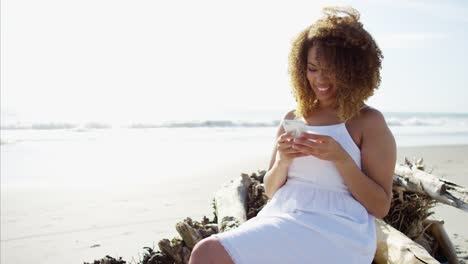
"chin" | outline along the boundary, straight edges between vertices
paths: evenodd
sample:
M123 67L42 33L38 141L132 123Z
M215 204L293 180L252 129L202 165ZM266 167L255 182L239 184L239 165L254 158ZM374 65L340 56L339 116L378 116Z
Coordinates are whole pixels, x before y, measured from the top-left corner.
M336 93L329 94L325 95L321 95L316 93L315 95L317 99L322 100L330 100L335 98L336 97Z

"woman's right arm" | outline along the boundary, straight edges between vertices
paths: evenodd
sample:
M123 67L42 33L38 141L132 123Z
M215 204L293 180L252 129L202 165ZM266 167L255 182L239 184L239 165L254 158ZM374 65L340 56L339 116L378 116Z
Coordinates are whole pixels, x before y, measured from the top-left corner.
M291 141L295 135L287 134L282 126L282 121L278 128L275 143L272 154L268 172L264 175L264 183L265 193L267 197L272 198L275 192L282 186L286 183L287 177L288 169L293 159L297 157L306 156L306 154L297 151L292 148L292 143ZM282 119L295 119L294 110L292 110L286 114L286 116ZM276 157L278 151L278 159L277 161Z
M273 165L265 175L264 177L264 181L265 193L267 197L271 199L276 191L286 182L289 165L276 161Z

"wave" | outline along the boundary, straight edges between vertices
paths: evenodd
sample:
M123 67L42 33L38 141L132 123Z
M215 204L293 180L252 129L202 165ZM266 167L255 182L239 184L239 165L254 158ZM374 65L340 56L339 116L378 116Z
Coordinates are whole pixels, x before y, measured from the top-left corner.
M72 129L77 127L77 125L76 124L68 123L60 123L50 122L48 123L34 123L30 124L20 123L8 124L4 125L2 124L0 128L5 130L12 129L30 129L41 130L62 129Z
M152 128L186 128L209 127L270 127L279 125L280 121L277 120L269 122L234 121L226 120L208 120L206 121L185 121L175 122L153 123L132 123L134 124L119 126L125 128L141 129ZM21 123L9 124L2 124L0 128L3 130L10 130L33 129L41 130L64 129L70 129L74 131L81 132L88 131L92 129L110 129L116 126L105 123L93 122L84 124L48 122L50 123L41 123L25 124Z
M391 126L468 126L468 118L420 118L416 117L404 118L391 117L386 119L388 125Z
M48 130L69 129L79 130L100 129L108 129L113 127L106 123L93 122L89 122L84 124L80 124L64 122L41 122L39 123L17 123L1 125L0 129L5 130L25 130L23 129L31 130L29 129L38 130Z
M209 127L270 127L279 125L280 121L278 120L273 121L269 122L261 122L241 121L219 120L209 120L205 121L200 121L178 122L154 123L136 123L126 127L131 128L188 128Z
M92 130L101 129L123 128L134 129L170 128L191 128L214 127L224 128L237 127L275 127L280 124L280 120L264 121L244 121L222 120L207 120L203 121L181 121L159 122L138 122L121 125L114 125L104 122L88 122L83 124L67 122L51 122L29 123L22 123L2 124L0 129L5 130L34 129L32 130L52 130L56 129L71 130L77 132L84 132ZM468 116L418 116L417 115L407 116L390 115L386 116L387 124L394 127L434 126L441 127L468 127Z

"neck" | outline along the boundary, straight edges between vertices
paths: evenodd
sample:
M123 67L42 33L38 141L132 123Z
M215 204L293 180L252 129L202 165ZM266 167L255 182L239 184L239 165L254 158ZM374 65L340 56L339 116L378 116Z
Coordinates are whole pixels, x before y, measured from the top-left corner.
M335 106L335 102L333 101L318 101L317 109L325 111L336 111Z

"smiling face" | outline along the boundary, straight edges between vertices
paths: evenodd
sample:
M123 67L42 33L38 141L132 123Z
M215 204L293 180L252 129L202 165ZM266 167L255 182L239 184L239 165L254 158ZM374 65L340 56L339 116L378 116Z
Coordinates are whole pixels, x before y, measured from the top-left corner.
M318 60L317 55L317 45L314 45L309 49L307 57L307 77L309 84L316 96L321 106L330 106L334 104L337 91L336 85L333 77L326 69L326 65L323 59Z

